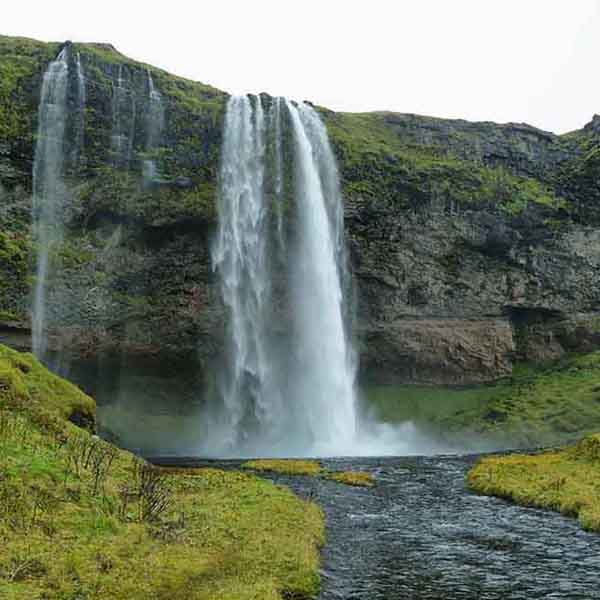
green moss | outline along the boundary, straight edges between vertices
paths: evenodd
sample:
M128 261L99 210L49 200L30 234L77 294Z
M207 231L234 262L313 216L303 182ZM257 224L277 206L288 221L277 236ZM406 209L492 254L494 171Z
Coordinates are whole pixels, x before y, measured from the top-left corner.
M53 56L59 48L57 44L46 44L25 38L13 38L0 36L0 140L15 142L19 140L31 143L33 135L32 125L36 112L32 113L31 80L40 77L40 67Z
M385 115L378 113L353 114L349 113L334 113L322 110L331 140L340 161L345 191L351 195L361 195L381 200L388 198L405 207L418 206L424 202L436 200L463 205L492 205L508 215L516 215L531 205L536 205L554 212L564 208L567 204L547 186L535 179L516 175L501 167L493 168L452 156L439 147L410 144L403 142L385 122Z
M34 358L0 347L0 498L0 595L4 598L59 598L92 597L99 600L118 598L195 599L270 600L314 598L319 590L319 545L323 543L323 514L314 504L300 500L288 490L247 474L207 469L158 473L167 492L168 506L162 514L150 520L141 518L141 501L135 494L135 466L142 462L66 422L63 417L74 408L93 410L93 401L71 385L47 372ZM98 482L90 465L105 452L113 458Z
M28 237L22 234L0 231L0 311L12 315L15 319L23 317L23 308L22 301L29 291L29 258L30 242Z
M600 489L597 484L600 479L600 434L588 436L576 445L562 450L532 455L513 455L483 458L469 472L467 480L470 488L482 494L498 496L523 505L540 507L558 511L566 515L577 517L585 529L600 531Z
M69 382L52 374L31 354L21 354L4 346L0 345L0 380L1 384L0 403L0 409L10 409L36 418L38 423L52 422L56 416L65 420L76 414L80 415L93 424L95 417L95 405L94 401Z

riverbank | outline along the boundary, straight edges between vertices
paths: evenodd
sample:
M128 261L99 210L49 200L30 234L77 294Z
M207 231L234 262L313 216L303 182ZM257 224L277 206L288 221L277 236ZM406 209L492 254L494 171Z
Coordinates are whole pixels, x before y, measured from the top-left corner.
M175 473L154 467L94 436L95 402L71 384L49 373L34 357L0 347L0 596L9 600L43 597L92 597L97 600L121 598L269 600L314 598L319 588L319 547L324 541L324 519L319 507L296 497L291 491L246 473L201 469Z
M560 450L528 455L517 454L482 458L470 471L467 478L469 487L480 494L497 496L525 506L532 506L554 510L568 516L576 517L585 530L600 531L600 433L586 437L576 444Z

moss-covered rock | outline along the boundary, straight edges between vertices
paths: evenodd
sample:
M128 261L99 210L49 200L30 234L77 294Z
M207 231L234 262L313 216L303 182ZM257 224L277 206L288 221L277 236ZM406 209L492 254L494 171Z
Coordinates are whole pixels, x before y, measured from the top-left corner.
M515 315L522 310L562 316L597 313L600 291L588 283L600 278L598 219L598 118L581 130L561 137L524 125L465 122L391 113L343 114L319 108L338 159L345 200L347 243L357 291L357 317L363 374L377 380L455 383L493 380L510 372L514 349L526 337ZM59 266L47 291L52 345L80 356L110 353L180 356L198 353L200 368L205 373L222 350L225 315L210 256L217 214L215 202L226 93L129 59L107 44L70 44L69 113L64 177L67 190L63 247L53 248L53 258ZM35 245L29 240L32 178L38 104L43 72L63 46L4 36L0 40L0 200L1 247L11 250L11 261L0 261L0 315L26 328L31 281L19 258L22 250L34 255ZM162 127L154 132L150 82L162 100ZM532 358L541 345L537 333L517 352ZM76 65L79 59L85 78L85 108L81 111ZM587 351L597 346L593 334L581 345L560 346L565 351ZM423 342L433 331L436 344ZM265 108L272 101L263 94Z

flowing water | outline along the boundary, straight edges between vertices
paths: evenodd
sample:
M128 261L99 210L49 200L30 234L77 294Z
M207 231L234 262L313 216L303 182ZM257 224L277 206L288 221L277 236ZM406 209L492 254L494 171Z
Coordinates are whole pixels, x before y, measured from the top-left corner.
M353 355L346 332L342 286L344 278L343 213L336 163L323 125L312 107L275 99L265 108L262 97L231 97L225 120L219 202L219 229L213 253L214 266L221 279L222 296L229 313L229 340L227 368L220 384L222 405L205 414L207 446L222 455L255 453L282 454L323 454L342 453L352 446L356 429ZM290 239L284 239L286 203L292 216ZM276 327L275 318L291 322L284 332ZM284 154L292 156L290 172L284 173ZM290 193L283 192L287 175L293 182ZM284 133L289 132L293 141L284 149ZM273 316L278 303L287 306L279 316Z
M116 82L112 81L112 119L111 148L115 166L128 169L131 159L133 148L137 114L136 109L135 95L132 90L130 83L124 76L124 67L119 64Z
M38 128L33 169L33 198L32 221L34 238L37 250L35 281L32 297L32 348L35 355L58 373L65 374L65 367L62 354L58 348L53 348L53 354L49 354L48 333L67 311L69 300L61 290L61 247L65 234L65 226L70 209L70 194L65 181L66 174L78 168L83 146L85 118L86 84L84 70L79 54L73 56L72 45L65 45L55 60L50 63L44 74L38 111Z
M146 116L146 132L145 151L147 155L151 155L159 145L160 139L164 126L164 108L162 96L156 88L150 70L147 74L148 102ZM156 162L154 158L146 158L143 163L143 174L146 185L156 178L157 173Z
M38 116L38 132L35 153L33 173L33 213L32 218L34 234L38 249L36 265L36 278L33 293L32 318L32 340L33 352L43 360L47 351L47 314L46 291L51 268L56 269L57 257L51 257L51 252L62 241L64 225L64 207L66 196L66 190L63 179L65 134L68 115L67 106L67 99L69 68L68 59L68 48L65 47L55 61L51 62L44 74Z
M583 531L575 520L551 512L513 505L499 499L475 495L465 488L465 475L476 456L438 456L323 460L323 465L329 470L364 470L373 474L378 482L374 488L356 488L309 477L272 476L273 481L288 485L300 495L315 500L325 511L327 540L322 552L321 589L320 600L600 600L600 535ZM239 462L208 463L223 468L239 468ZM178 460L177 464L194 467L205 463Z

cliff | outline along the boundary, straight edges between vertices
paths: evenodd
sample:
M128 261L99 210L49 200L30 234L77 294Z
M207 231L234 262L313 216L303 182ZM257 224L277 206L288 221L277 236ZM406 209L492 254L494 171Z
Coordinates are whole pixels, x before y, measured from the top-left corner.
M510 372L515 359L541 361L571 351L587 351L600 346L600 116L596 117L582 130L559 136L520 124L471 123L392 113L344 114L321 109L339 164L344 191L347 242L356 291L356 332L363 376L379 380L463 383L492 380ZM68 128L65 174L68 189L66 235L54 258L61 261L61 282L51 292L53 344L69 347L75 356L97 356L102 353L196 362L206 374L222 350L225 315L209 253L216 222L215 199L226 93L130 60L108 45L75 44L70 60L79 54L85 77L86 100L80 135ZM32 245L30 234L32 176L39 97L44 70L62 46L0 36L0 313L3 340L27 333ZM158 143L150 149L147 142L152 119L149 101L149 80L161 94L165 118ZM75 111L75 75L71 75L69 98ZM157 173L144 174L144 161L154 161ZM115 130L126 140L126 150L114 144Z

